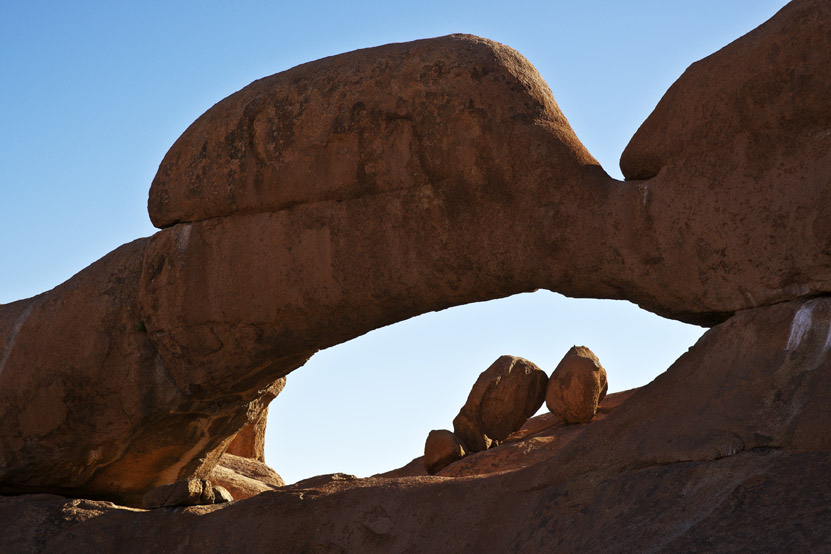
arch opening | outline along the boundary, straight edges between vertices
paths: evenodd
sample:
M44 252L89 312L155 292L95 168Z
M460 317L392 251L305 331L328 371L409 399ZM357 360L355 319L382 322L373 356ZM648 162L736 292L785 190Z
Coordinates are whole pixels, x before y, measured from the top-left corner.
M573 344L589 346L607 370L610 393L643 386L664 371L707 330L700 327L662 318L626 301L569 298L543 290L502 299L464 305L425 314L374 331L318 353L303 367L289 375L286 388L271 404L266 432L265 459L289 484L317 475L340 472L365 477L399 468L423 454L424 442L431 429L449 429L478 375L503 353L526 358L541 367L549 375ZM544 403L538 414L547 411Z

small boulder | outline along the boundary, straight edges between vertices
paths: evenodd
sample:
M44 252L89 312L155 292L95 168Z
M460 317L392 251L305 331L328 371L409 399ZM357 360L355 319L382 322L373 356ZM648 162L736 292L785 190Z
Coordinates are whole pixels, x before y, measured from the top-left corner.
M234 501L234 499L230 492L224 487L218 485L213 487L214 497L214 503L217 504L226 503Z
M198 479L187 479L154 488L144 495L142 504L145 509L150 509L163 507L186 506L213 504L215 498L213 488L209 480Z
M489 448L493 441L501 441L518 429L537 411L544 401L548 378L545 372L531 362L522 358L506 355L499 358L481 374L473 386L466 402L453 422L455 434L461 441L467 452L476 452Z
M424 466L428 474L432 475L454 462L460 460L465 454L464 448L458 437L449 430L432 430L428 435L425 445Z
M585 346L573 346L557 366L548 382L545 398L548 409L567 423L586 423L594 417L599 403L605 396L608 388L606 371L601 365L595 354Z
M285 485L284 481L278 473L264 463L257 460L225 453L220 458L218 463L208 475L215 487L220 486L230 492L234 499L239 500L252 497L264 492L276 489Z

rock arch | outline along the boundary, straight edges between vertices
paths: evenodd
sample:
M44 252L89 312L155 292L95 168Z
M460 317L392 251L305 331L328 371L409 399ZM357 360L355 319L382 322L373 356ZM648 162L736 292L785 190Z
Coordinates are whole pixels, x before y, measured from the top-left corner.
M580 144L535 68L511 48L476 37L459 35L363 50L313 62L253 83L202 115L170 149L150 190L149 212L161 232L121 247L49 293L0 307L0 491L13 492L44 490L132 502L148 488L188 476L205 476L241 425L253 417L273 382L301 365L314 351L421 312L543 288L574 296L627 299L664 316L712 325L742 310L831 291L829 187L831 141L827 55L831 48L825 26L831 8L819 1L794 2L767 24L694 66L675 84L625 150L622 166L628 182L612 180ZM699 83L719 82L717 94Z

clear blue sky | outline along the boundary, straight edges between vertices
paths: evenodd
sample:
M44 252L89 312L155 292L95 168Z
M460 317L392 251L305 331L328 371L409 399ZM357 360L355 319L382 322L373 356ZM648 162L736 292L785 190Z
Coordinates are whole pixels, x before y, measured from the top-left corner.
M579 137L610 174L619 178L618 159L626 143L666 90L689 64L716 50L763 22L787 2L780 0L615 1L453 2L191 2L33 2L0 2L0 214L0 303L6 303L50 289L124 242L154 233L146 212L147 189L164 154L183 130L212 104L254 80L310 60L358 48L460 32L477 34L514 46L538 68ZM420 454L428 430L449 427L477 375L502 353L526 357L550 372L571 344L585 344L595 351L608 371L612 391L646 384L695 341L703 329L658 318L624 302L565 299L548 291L421 316L318 354L306 367L290 375L287 388L272 406L266 460L290 482L310 475L338 471L366 475L395 467Z

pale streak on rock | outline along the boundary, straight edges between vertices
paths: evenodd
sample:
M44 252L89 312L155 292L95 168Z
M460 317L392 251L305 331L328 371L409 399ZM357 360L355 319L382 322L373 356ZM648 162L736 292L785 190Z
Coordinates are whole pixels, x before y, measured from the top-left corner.
M18 317L7 340L2 356L0 359L0 375L2 373L6 363L11 353L18 334L20 330L30 314L33 308L38 303L31 303Z
M812 313L817 303L812 301L806 303L800 307L794 316L790 331L789 337L786 346L786 350L793 350L798 348L806 333L810 330L812 323Z
M176 245L179 252L182 253L186 251L190 239L192 224L182 224L180 227L180 231L177 237Z

